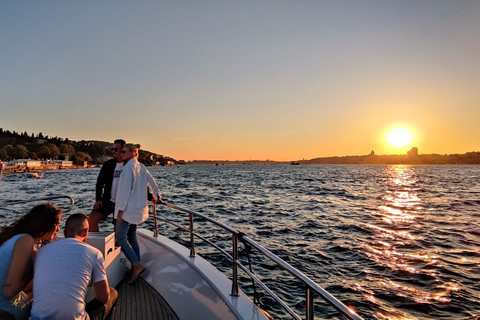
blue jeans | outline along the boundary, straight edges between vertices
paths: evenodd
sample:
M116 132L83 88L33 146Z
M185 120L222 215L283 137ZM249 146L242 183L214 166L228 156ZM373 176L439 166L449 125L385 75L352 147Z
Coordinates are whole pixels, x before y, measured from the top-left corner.
M140 251L137 239L137 225L128 223L124 220L120 224L117 219L116 226L116 240L122 251L130 262L133 264L140 261Z

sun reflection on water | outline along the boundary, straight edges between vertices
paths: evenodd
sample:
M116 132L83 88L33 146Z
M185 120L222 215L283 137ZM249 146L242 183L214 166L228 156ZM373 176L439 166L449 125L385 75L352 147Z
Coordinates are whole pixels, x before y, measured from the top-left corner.
M432 249L422 247L422 241L427 231L423 229L425 216L424 203L420 196L415 167L405 166L392 166L385 169L383 178L377 182L381 184L382 193L377 199L376 209L371 211L371 219L362 225L363 229L369 232L370 236L358 243L363 253L373 264L374 271L364 270L367 275L362 283L357 283L356 290L363 292L364 298L378 305L380 310L375 314L378 319L411 319L398 310L388 308L382 299L404 299L412 301L418 304L449 303L451 299L451 292L460 290L459 284L453 283L446 284L438 281L440 259ZM420 285L415 285L416 277L427 277L433 280L433 287L424 288ZM378 273L379 268L389 276L384 277L372 276ZM396 277L399 281L388 280Z

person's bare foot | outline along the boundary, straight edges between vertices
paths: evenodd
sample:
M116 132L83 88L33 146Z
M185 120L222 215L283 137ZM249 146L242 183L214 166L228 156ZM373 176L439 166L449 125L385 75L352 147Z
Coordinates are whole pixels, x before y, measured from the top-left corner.
M141 273L142 273L147 269L142 265L139 263L141 262L138 262L134 263L131 270L132 270L132 274L129 281L129 284L133 284Z

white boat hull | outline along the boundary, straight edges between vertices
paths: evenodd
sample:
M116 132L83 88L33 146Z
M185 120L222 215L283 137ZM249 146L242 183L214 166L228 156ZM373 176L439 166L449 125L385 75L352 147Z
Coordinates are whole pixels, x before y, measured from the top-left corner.
M137 235L140 246L142 264L147 267L147 271L141 277L150 284L163 297L176 313L180 319L197 319L201 320L226 319L242 319L263 320L268 319L242 291L238 296L230 296L232 282L217 269L200 256L190 257L189 249L163 236L153 237L153 232L143 229L139 229Z

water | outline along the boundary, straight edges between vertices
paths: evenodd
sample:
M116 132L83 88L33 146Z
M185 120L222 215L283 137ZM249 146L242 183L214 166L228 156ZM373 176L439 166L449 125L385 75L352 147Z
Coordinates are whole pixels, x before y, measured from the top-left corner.
M148 167L158 183L165 201L206 214L246 233L250 238L263 245L300 270L366 319L470 319L480 314L480 166L243 166L206 166ZM0 202L59 194L69 194L76 200L76 211L88 213L93 205L95 183L99 168L77 170L47 171L43 179L29 179L20 174L4 174L0 189ZM286 287L293 282L282 272L274 270L271 276L271 264L254 254L251 259L259 263L253 268L269 284L275 279L282 282L276 287L282 297L289 301L300 315L305 315L300 303L304 300L304 289L300 286ZM216 261L220 268L228 269L229 263L212 250L200 246L198 253ZM267 310L278 318L286 318L269 299L263 298ZM199 226L196 230L218 239L230 239L209 228ZM7 223L20 213L0 209L0 219ZM159 214L186 223L183 216L173 214L170 209L162 208ZM317 318L332 318L319 302L315 309ZM159 233L173 237L174 228L161 224ZM100 228L111 231L111 225L105 221ZM253 291L248 282L241 288L248 292ZM247 261L242 251L241 261Z

